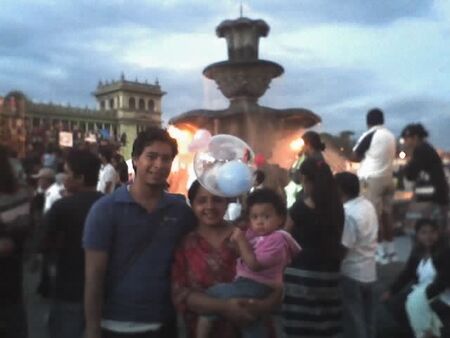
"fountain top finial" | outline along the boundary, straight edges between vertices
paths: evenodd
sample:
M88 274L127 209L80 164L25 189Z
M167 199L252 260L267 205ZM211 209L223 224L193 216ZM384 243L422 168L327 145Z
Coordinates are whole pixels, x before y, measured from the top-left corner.
M216 29L216 33L218 37L226 39L228 48L228 56L230 61L253 61L258 60L259 38L267 36L270 29L269 25L263 20L253 20L245 17L241 17L234 20L226 20L219 24Z

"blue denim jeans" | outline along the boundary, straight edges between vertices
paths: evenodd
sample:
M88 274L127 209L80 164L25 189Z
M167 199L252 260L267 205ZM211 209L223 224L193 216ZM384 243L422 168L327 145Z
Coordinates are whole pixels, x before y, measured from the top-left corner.
M231 283L224 283L218 284L210 288L206 292L207 294L215 298L223 299L240 298L255 298L260 299L265 297L273 290L269 286L246 278L239 277ZM265 338L269 336L265 325L261 320L258 320L246 327L241 329L242 335L243 338ZM207 316L208 320L213 320L217 318L216 316Z
M365 283L346 277L342 277L341 283L343 307L343 320L344 338L375 338L376 331L375 326L375 304L374 283Z
M50 308L49 327L50 338L82 338L85 330L85 324L83 303L72 302L68 302L57 300L53 300Z

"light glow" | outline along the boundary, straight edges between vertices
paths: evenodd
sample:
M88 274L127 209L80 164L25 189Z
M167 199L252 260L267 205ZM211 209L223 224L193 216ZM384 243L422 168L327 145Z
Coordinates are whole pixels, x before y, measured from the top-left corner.
M290 142L290 147L293 151L298 152L303 149L304 145L304 142L302 138L297 138Z

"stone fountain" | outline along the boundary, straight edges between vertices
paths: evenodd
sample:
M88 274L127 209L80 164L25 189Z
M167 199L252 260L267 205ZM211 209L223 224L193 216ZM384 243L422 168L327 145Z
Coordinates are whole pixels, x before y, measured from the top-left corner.
M268 35L270 28L265 21L241 17L234 20L225 20L216 29L217 36L226 39L228 50L228 60L212 64L206 67L203 72L204 76L215 81L223 95L228 98L230 103L228 108L223 110L212 110L200 109L188 111L171 119L169 123L181 128L186 125L207 129L213 134L232 134L246 141L256 153L260 153L270 160L275 145L281 136L298 134L299 130L311 127L321 121L320 117L309 110L302 108L276 109L264 106L258 104L258 99L263 96L273 78L279 77L284 71L283 67L275 62L259 59L259 39Z

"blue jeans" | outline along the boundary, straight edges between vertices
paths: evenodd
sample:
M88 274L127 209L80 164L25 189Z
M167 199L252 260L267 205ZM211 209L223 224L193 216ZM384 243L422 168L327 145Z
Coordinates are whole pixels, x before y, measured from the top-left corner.
M221 283L209 288L206 292L207 294L215 298L223 299L240 298L255 298L260 299L266 297L272 290L272 288L264 284L245 278L240 277L231 283ZM242 335L243 338L265 338L269 336L265 325L261 320L258 320L246 327L241 329ZM207 316L208 319L212 320L217 319L217 316Z
M20 303L21 304L0 304L0 337L5 338L24 338L28 337L27 328L27 321L25 309L24 305Z
M81 338L85 330L85 324L83 303L72 302L68 302L57 300L53 300L50 308L49 327L50 338Z
M356 337L361 338L375 338L376 331L375 326L375 304L374 283L365 283L346 277L342 277L341 281L343 308L343 320L344 338L352 338Z

